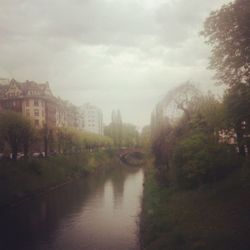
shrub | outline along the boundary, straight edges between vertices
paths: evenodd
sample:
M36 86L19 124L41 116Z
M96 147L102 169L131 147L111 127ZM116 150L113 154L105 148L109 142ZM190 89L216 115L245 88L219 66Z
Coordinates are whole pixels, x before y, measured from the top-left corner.
M204 133L200 132L192 135L184 139L178 143L175 150L173 162L176 170L177 180L178 184L183 187L195 187L199 186L204 183L214 181L223 177L239 164L239 160L237 156L233 147L229 145L219 144L215 141L213 137L210 137Z

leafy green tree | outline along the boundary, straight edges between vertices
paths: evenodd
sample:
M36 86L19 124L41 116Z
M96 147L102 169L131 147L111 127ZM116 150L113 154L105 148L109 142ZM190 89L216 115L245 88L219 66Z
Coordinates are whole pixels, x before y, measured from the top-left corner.
M122 133L122 145L128 147L132 147L138 145L139 135L138 131L135 125L127 123L125 123L123 124Z
M191 113L195 107L194 103L195 103L197 99L201 94L200 92L195 86L192 82L188 81L184 83L169 91L167 94L160 103L162 111L164 112L165 116L168 116L171 122L175 121L175 119L181 116L184 114L188 121L191 117Z
M226 95L225 96L224 100L226 111L227 118L230 125L230 126L234 128L237 134L237 139L240 152L241 155L245 155L245 152L244 145L247 145L249 149L250 147L250 138L246 136L250 135L250 114L249 110L250 104L250 87L247 86L243 84L239 84L239 85L234 86L229 90L228 90Z
M123 125L120 111L118 109L117 111L113 110L112 112L111 119L111 123L107 126L104 129L104 134L107 136L111 137L113 141L115 146L119 148L120 147L122 146L122 137Z
M155 110L152 115L152 121L151 125L152 133L152 147L156 162L156 166L159 171L161 177L165 175L165 179L161 178L164 182L168 183L168 180L175 180L176 175L179 183L193 184L197 186L201 184L208 179L214 179L222 173L225 174L230 170L226 166L233 166L225 159L235 156L234 148L229 148L225 145L220 145L218 135L220 130L228 127L228 123L225 114L225 106L222 100L218 100L210 93L202 95L193 85L185 84L170 91L163 100L157 105ZM175 107L175 112L180 116L174 115L172 119L167 116L169 107ZM227 150L230 152L228 155Z
M112 146L113 144L112 139L106 136L104 136L96 134L67 127L68 128L62 128L58 129L57 134L58 151L64 153L77 153L82 152L87 149L90 150L102 147Z
M191 122L190 122L192 126L190 127L193 129L198 129L209 134L209 135L218 134L218 131L228 126L228 124L225 112L225 107L224 103L220 100L216 99L213 94L209 93L206 95L202 95L197 98L194 104L194 108L193 110Z
M203 34L207 40L207 43L212 46L212 53L210 63L210 67L216 70L216 76L220 83L226 84L229 88L225 99L225 103L231 126L235 129L240 150L240 153L244 155L244 136L246 132L245 128L250 126L249 110L250 88L250 24L250 0L238 0L223 6L217 11L212 12L205 22Z
M13 112L5 112L1 114L0 121L0 135L7 144L11 147L13 160L17 160L17 156L18 150L24 149L25 158L26 157L27 157L30 144L32 143L35 137L34 135L35 135L34 129L30 121L24 117L20 114Z
M150 125L147 125L143 127L141 132L140 135L140 144L143 148L148 149L150 145L151 141L151 129Z
M186 82L169 91L160 103L158 103L151 117L152 143L152 149L155 156L157 165L161 167L161 172L164 167L167 171L170 167L170 162L175 143L175 141L185 132L183 131L189 129L189 124L196 106L195 104L201 95L199 90L190 82Z
M177 177L178 184L183 187L196 187L201 185L206 182L216 181L216 180L221 178L228 174L232 170L239 166L239 160L234 152L234 148L229 145L223 144L219 144L210 136L203 132L199 132L195 131L193 134L186 137L179 141L178 142L174 151L173 164L175 165Z
M250 28L250 0L236 0L235 2L224 5L218 10L212 12L205 22L203 34L207 40L207 43L212 46L212 53L210 63L210 67L216 70L216 77L222 83L231 87L240 84L250 85Z

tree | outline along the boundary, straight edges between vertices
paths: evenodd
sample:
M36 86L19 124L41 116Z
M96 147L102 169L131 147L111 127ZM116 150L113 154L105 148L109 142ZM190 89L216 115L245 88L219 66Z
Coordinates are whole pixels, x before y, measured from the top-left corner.
M210 61L210 67L216 70L216 77L221 83L225 84L229 87L225 98L225 102L231 124L237 134L237 138L241 154L244 155L244 137L245 129L250 123L249 111L250 87L250 6L250 0L236 0L235 2L227 5L223 5L220 10L212 12L205 22L203 34L207 40L207 43L212 46L212 53Z
M222 83L231 87L240 84L244 84L250 86L250 13L250 0L237 0L233 3L231 3L222 6L222 8L216 11L212 12L205 22L204 29L201 33L207 40L207 43L212 46L212 54L210 60L210 68L216 70L216 78Z
M160 164L164 164L167 169L169 168L169 162L172 150L176 137L180 136L179 130L178 130L181 126L178 127L178 129L173 129L177 123L182 124L186 127L188 126L191 119L194 111L196 107L197 100L202 96L200 92L191 82L187 82L169 91L160 103L158 103L151 117L152 144L154 154L155 154L157 162Z
M0 134L4 141L11 147L13 159L16 160L18 151L22 147L24 151L25 157L27 157L30 144L34 139L34 130L32 125L31 122L20 114L13 112L6 112L1 114L0 125Z
M211 135L215 134L216 133L220 130L228 126L225 115L225 107L224 103L220 100L216 99L211 93L206 94L208 95L203 95L196 99L196 103L195 101L194 106L193 113L191 122L192 124L192 128L196 128L202 130L207 133Z
M132 147L136 145L138 145L139 134L137 130L135 125L127 123L125 123L123 124L122 135L122 144L127 147Z
M150 125L147 125L143 127L141 132L140 135L140 144L143 148L147 149L149 147L151 140L151 129Z
M123 126L122 119L121 115L120 110L117 110L116 121L117 136L118 146L121 147L122 145L122 140Z
M191 118L191 114L192 110L195 106L194 105L195 100L201 95L200 91L190 82L188 81L171 90L170 90L161 102L160 106L161 104L164 113L166 114L173 122L175 118L179 117L184 113L188 120Z
M230 126L234 128L237 134L237 140L240 154L244 156L245 154L245 144L249 149L250 143L250 138L245 136L250 135L250 114L249 110L250 104L250 87L247 86L243 84L240 84L233 87L229 90L227 92L224 99L227 118L230 125Z
M202 95L198 89L192 84L188 82L169 91L165 97L156 107L151 118L152 142L152 149L156 162L156 166L164 182L170 180L180 169L184 169L188 175L194 171L195 175L202 176L201 172L204 171L203 165L206 165L206 157L202 161L198 159L206 156L213 157L213 153L206 151L207 143L210 139L215 148L218 143L218 138L215 136L219 130L223 128L224 124L224 106L222 102L218 100L210 93L206 95ZM187 158L183 158L184 156L183 152L176 154L182 141L185 141L185 150L190 150L190 153ZM189 168L184 168L185 160L190 161ZM174 113L171 120L167 114L173 114ZM196 170L196 164L200 164ZM196 157L196 152L200 155ZM185 159L179 163L182 158Z
M111 139L109 137L96 134L79 130L72 128L67 128L69 127L65 128L62 128L58 129L57 134L58 151L65 154L66 153L77 153L82 152L86 149L91 150L95 148L106 146L111 146L113 143Z
M176 173L177 181L180 186L187 187L196 187L201 185L206 182L214 181L225 176L233 169L237 168L239 164L239 160L236 156L233 148L226 144L220 144L214 141L213 137L201 131L194 131L191 135L187 136L181 140L179 140L175 148L173 160L176 169Z
M106 126L104 129L104 134L111 137L113 140L115 146L117 147L121 147L122 145L122 135L123 125L120 111L119 110L115 111L113 109L111 117L111 121L110 125Z

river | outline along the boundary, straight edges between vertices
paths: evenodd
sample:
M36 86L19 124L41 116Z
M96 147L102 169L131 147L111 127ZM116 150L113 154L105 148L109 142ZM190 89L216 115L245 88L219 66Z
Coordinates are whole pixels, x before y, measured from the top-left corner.
M0 214L0 249L3 250L108 250L134 250L139 249L138 244L138 222L141 206L141 199L143 191L143 169L139 168L118 168L106 175L90 177L84 179L80 179L61 188L30 201L24 202L22 205Z

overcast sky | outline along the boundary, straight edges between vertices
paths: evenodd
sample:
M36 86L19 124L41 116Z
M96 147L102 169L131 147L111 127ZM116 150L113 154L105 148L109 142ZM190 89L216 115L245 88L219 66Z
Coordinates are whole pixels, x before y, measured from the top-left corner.
M203 23L210 11L218 9L222 5L230 0L0 0L0 77L13 78L20 81L29 80L40 82L48 81L54 94L68 100L74 104L79 105L88 102L98 106L103 110L105 123L109 123L112 109L121 109L123 121L133 123L140 127L149 123L151 111L156 103L161 100L168 90L187 80L193 80L203 89L211 89L215 91L212 78L213 72L206 69L208 64L209 48L198 34L202 29Z

